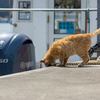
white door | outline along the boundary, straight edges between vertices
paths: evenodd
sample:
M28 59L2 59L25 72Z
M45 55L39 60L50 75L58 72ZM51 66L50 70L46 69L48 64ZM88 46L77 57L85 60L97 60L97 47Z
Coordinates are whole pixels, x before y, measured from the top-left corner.
M85 32L85 26L83 31L83 28L81 26L81 21L83 22L83 20L81 20L81 15L83 13L79 12L49 12L49 26L48 24L49 30L48 28L49 32L49 36L48 40L49 46L50 47L53 42L65 37L73 34L78 33ZM73 0L49 0L49 8L67 8L65 9L70 8L78 8L76 7L80 8L81 6L81 0L76 0L77 3L78 1L78 6L76 3L76 6L74 5ZM73 62L81 60L77 55L73 55L75 56L70 57L68 61L69 62ZM71 3L72 5L69 4Z

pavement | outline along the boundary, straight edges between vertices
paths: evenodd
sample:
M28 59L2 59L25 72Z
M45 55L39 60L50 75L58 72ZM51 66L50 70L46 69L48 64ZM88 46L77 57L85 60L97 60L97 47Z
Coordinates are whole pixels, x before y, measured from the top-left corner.
M3 76L0 77L0 100L100 100L100 65L86 65L88 66L81 67L73 66L61 67L57 67L53 66L51 67L38 69L30 71L14 74Z

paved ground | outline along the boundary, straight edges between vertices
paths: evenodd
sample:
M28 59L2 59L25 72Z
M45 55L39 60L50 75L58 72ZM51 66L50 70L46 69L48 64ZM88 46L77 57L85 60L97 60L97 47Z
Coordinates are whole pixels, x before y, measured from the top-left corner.
M96 66L86 66L82 68L79 68L75 66L61 67L52 67L39 69L32 71L25 72L17 74L10 75L6 76L0 77L0 100L100 100L100 66Z

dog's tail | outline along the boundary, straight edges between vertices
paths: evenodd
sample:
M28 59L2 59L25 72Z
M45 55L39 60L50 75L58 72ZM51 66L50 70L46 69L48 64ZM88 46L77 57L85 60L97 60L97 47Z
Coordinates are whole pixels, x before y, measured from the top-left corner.
M99 34L100 32L100 28L94 31L95 32L90 33L92 39L93 36L94 38L94 36Z

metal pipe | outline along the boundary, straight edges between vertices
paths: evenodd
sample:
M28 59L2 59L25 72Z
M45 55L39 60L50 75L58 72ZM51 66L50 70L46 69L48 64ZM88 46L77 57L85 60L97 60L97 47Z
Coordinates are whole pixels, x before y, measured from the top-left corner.
M89 8L87 8L87 18L88 22L87 20L88 26L88 33L90 33L90 17L89 12Z
M87 33L87 11L85 11L85 33Z
M42 11L47 12L45 11L50 12L54 11L52 12L58 11L87 11L86 7L85 9L55 9L41 8L38 9L34 8L23 9L19 8L0 8L0 11ZM97 11L97 8L90 8L89 11Z
M85 9L87 8L83 9L55 9L41 8L37 8L39 9L33 8L24 9L20 8L0 8L0 11L10 11L8 12L13 11L30 11L28 12L33 11L37 11L35 12L39 11L42 12L42 11L46 12L50 12L61 11L73 11L71 12L76 11L82 11L80 12L85 11L97 11L97 8L93 8L87 9L89 8ZM17 24L12 24L9 19L10 24L14 25L16 28ZM9 17L10 19L10 15L9 13ZM10 0L9 1L10 3ZM88 30L88 32L89 32L89 31Z
M10 10L9 13L9 24L11 22L10 19ZM9 1L9 10L10 8L10 0Z

